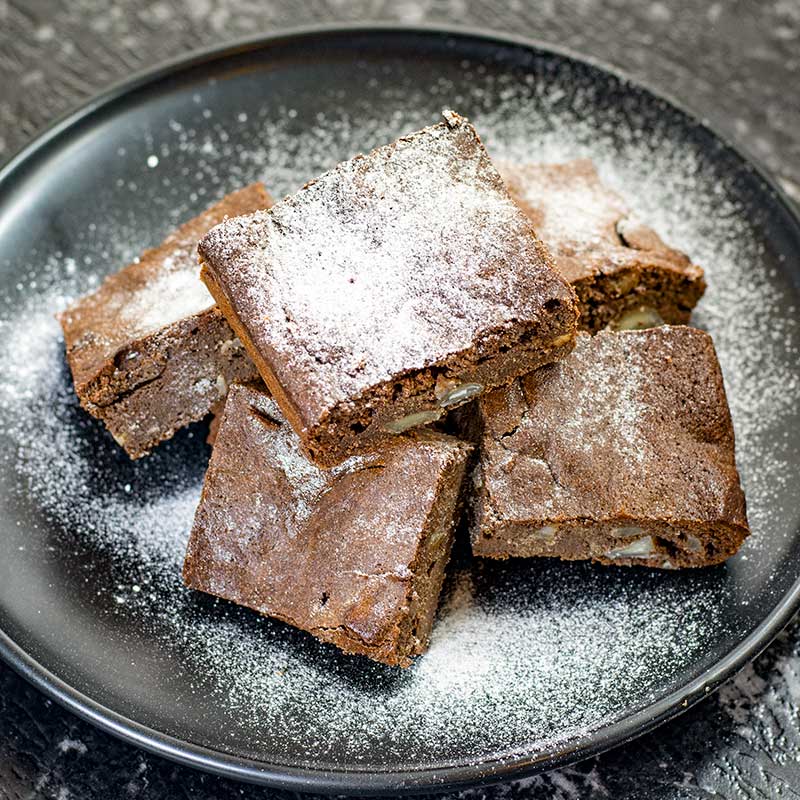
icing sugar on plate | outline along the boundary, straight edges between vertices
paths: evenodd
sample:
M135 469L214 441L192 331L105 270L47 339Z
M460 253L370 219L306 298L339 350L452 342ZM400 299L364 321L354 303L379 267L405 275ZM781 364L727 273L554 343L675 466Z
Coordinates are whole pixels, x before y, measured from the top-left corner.
M237 183L260 179L278 197L337 162L434 121L442 104L468 114L493 154L508 161L559 161L587 155L641 218L706 269L709 287L694 319L713 334L728 387L753 533L740 556L722 569L676 574L547 562L473 563L461 552L454 559L429 652L405 672L344 656L281 624L186 591L180 583L180 566L208 455L202 425L183 432L142 462L131 463L76 403L64 361L55 312L161 235L107 203L109 219L94 229L76 230L69 254L41 253L20 270L19 286L0 301L0 427L2 479L22 505L36 509L66 570L83 570L100 616L122 620L187 679L191 697L175 706L196 705L197 742L203 743L203 708L227 715L223 733L233 752L294 764L375 766L375 747L410 767L549 749L587 735L678 686L685 669L713 664L714 649L739 640L725 609L752 601L736 589L743 570L772 581L768 556L791 547L794 517L784 510L797 441L779 432L797 425L798 333L788 287L770 260L756 221L746 220L735 189L696 147L673 137L667 124L643 126L632 111L593 113L596 98L567 71L539 82L504 73L477 78L467 65L458 86L444 78L423 90L392 85L380 97L381 108L336 102L319 118L301 120L291 107L248 108L246 122L178 120L148 135L147 152L158 153L159 171L143 168L135 184L171 203L165 226L186 218ZM168 162L195 187L194 191L161 183ZM148 199L130 200L147 221ZM109 633L109 650L122 645ZM125 184L114 191L137 194Z

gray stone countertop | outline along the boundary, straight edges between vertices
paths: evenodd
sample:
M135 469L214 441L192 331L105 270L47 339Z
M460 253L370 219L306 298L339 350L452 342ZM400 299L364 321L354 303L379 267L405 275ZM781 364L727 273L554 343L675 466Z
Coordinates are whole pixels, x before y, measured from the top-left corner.
M133 71L198 47L310 23L368 21L457 24L527 35L606 61L657 88L664 89L756 156L796 201L800 201L800 0L686 2L622 0L512 0L502 5L471 0L295 0L117 0L0 0L0 163L55 117ZM796 620L763 654L713 696L674 721L625 746L575 766L501 786L461 793L464 798L602 798L655 800L800 797L800 623ZM291 795L243 785L180 767L107 736L54 704L0 664L0 800L105 800L109 798L227 800L231 798L283 798Z

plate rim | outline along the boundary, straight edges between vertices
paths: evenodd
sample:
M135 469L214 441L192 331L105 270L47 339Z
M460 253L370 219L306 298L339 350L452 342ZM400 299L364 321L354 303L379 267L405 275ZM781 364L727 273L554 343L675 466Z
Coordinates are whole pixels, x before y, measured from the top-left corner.
M443 768L327 770L264 762L193 744L153 729L98 703L48 670L0 628L0 658L32 685L73 713L107 733L154 754L183 765L233 779L287 790L360 795L404 794L447 790L519 778L589 758L628 742L678 716L710 694L763 651L800 610L800 575L754 631L695 679L611 725L568 741L552 751L448 764ZM790 218L800 227L800 210L758 158L739 143L718 131L710 122L670 94L604 61L549 42L499 30L435 23L407 25L370 21L349 23L325 23L284 28L194 50L131 74L67 111L39 131L0 165L0 193L13 184L18 172L68 130L127 95L180 71L291 41L348 35L388 36L424 36L471 39L548 54L593 67L674 107L697 127L704 129L731 151L762 181Z

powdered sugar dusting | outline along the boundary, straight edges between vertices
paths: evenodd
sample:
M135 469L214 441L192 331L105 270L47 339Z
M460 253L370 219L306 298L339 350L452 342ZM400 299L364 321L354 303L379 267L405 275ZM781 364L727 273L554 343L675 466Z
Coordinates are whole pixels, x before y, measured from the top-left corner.
M328 482L328 478L324 471L317 467L304 457L298 445L297 437L289 426L285 422L277 426L271 426L263 428L259 443L265 458L279 465L292 489L293 520L296 526L302 524L311 512L312 505ZM259 411L277 420L281 420L282 416L273 400L266 398L259 398Z
M506 181L515 188L517 196L529 207L537 211L537 233L557 255L564 254L570 255L576 250L609 243L620 245L615 223L629 212L621 196L600 184L590 161L579 161L570 164L538 165L502 163L501 173Z
M798 335L792 290L765 240L761 220L746 218L738 186L717 172L699 147L661 124L663 109L643 119L635 108L600 113L593 90L569 69L523 77L462 67L420 89L394 82L359 105L333 95L327 115L302 122L274 103L248 106L248 123L176 119L144 153L138 182L171 199L169 211L176 221L190 216L185 186L172 190L160 183L173 162L173 180L200 172L207 191L262 177L275 192L291 191L336 162L430 123L439 106L450 103L470 114L492 153L512 161L562 161L589 155L630 206L668 242L688 252L705 270L710 285L695 318L714 336L730 397L753 536L727 567L687 574L598 568L585 564L536 563L478 564L456 559L429 653L404 673L340 656L332 649L275 622L191 595L181 587L179 569L207 457L200 430L185 432L133 465L77 406L63 363L58 326L49 315L95 282L102 249L130 259L143 245L141 228L110 204L107 225L88 235L78 229L70 246L77 269L48 249L17 270L21 287L0 302L0 476L14 497L6 512L33 508L37 526L8 524L0 541L0 558L19 559L54 546L60 555L56 580L69 580L69 569L87 570L75 593L98 594L105 621L118 619L164 661L163 673L192 688L156 724L187 709L198 743L226 737L231 750L270 760L334 768L402 761L413 767L552 749L581 738L682 683L685 669L703 667L755 625L792 579L780 559L796 545L797 506L792 494L798 454ZM130 644L109 625L100 628L110 650L126 653ZM148 203L140 192L124 199L146 220ZM159 170L145 167L148 152L159 153ZM728 613L734 607L741 615L733 631ZM314 86L313 107L326 92Z
M558 433L566 441L581 442L587 454L610 447L627 462L641 465L653 451L644 430L651 412L643 401L643 383L645 379L642 367L642 353L633 346L625 354L624 364L617 363L615 357L600 357L592 371L590 385L574 399Z
M539 319L544 301L565 294L549 272L536 267L541 261L530 238L528 223L506 192L468 125L452 113L448 120L361 158L347 161L269 211L222 223L201 243L201 251L257 347L269 352L276 375L291 396L300 384L304 397L313 397L313 412L320 418L329 407L404 372L425 367L472 347L493 330Z
M163 270L157 277L134 295L134 301L121 306L120 313L133 337L143 335L207 310L214 305L214 301L199 277L199 268L193 246L191 252L184 255L176 266L174 258L166 259L163 266Z

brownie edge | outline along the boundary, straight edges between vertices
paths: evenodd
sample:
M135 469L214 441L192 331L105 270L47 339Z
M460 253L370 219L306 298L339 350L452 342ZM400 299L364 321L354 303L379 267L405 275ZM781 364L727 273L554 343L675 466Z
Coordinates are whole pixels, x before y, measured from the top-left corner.
M234 385L231 389L222 415L182 569L186 585L248 607L297 627L351 654L360 654L385 664L407 666L426 649L451 548L456 513L470 447L453 437L426 431L393 438L384 449L352 458L332 470L321 470L303 456L297 438L272 399L252 386Z

